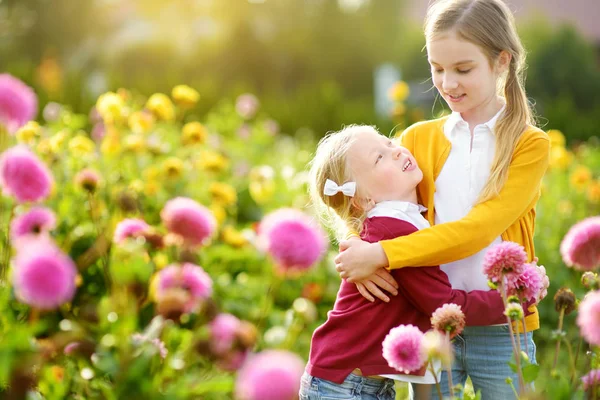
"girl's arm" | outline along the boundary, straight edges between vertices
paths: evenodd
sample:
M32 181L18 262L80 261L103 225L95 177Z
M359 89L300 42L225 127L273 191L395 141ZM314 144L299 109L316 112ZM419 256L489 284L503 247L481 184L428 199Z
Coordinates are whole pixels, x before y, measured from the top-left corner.
M483 203L478 204L461 220L438 225L416 232L411 235L370 244L361 241L341 242L340 247L341 252L335 259L336 267L341 277L353 282L366 278L380 267L389 265L390 270L407 266L430 266L449 263L473 255L487 246L510 226L533 208L538 198L542 179L549 163L549 140L543 131L536 129L530 129L525 132L515 148L507 179L499 195Z

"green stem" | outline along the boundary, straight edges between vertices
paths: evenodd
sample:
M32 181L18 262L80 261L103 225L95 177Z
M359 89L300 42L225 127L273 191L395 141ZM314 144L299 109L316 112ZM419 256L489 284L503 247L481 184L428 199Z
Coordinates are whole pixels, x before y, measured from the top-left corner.
M433 363L429 362L429 368L434 378L436 389L438 394L439 400L443 400L443 396L441 390L440 384L437 378L437 376L436 372L433 367Z
M581 350L582 340L583 340L581 336L579 338L577 349L575 356L574 363L574 370L570 380L571 385L572 384L575 377L577 367L578 359Z
M524 388L524 383L521 366L520 359L520 348L518 352L517 350L511 318L507 316L508 325L513 349L513 352L515 356L515 360L517 368L517 373L519 381L520 391L522 392ZM505 289L504 280L504 275L500 284L500 290L503 300L505 308L508 302L507 301L507 297Z
M451 369L452 371L452 366L451 364L447 366L447 375L448 379L449 391L452 399L453 397L454 399L454 391L452 379L452 374ZM450 342L449 332L447 330L446 332L446 338L448 342L449 344Z
M563 325L563 321L566 307L562 307L559 314L558 330L557 331L559 335L561 334ZM561 342L561 338L558 338L557 341L555 351L555 355L553 364L552 369L555 369L557 364L560 348Z

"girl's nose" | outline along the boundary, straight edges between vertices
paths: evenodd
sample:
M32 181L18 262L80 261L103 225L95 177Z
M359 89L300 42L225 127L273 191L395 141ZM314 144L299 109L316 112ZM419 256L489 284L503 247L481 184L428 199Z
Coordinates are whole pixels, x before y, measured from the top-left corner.
M395 147L393 150L393 157L395 160L399 159L402 153L402 151L400 147Z
M457 80L452 77L448 74L445 74L443 78L442 84L442 88L446 91L454 89L458 86Z

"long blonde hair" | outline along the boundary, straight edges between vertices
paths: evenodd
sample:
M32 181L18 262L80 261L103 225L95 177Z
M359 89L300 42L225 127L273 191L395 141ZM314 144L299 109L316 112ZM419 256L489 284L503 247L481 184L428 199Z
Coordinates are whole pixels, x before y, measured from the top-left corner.
M516 30L514 17L507 5L500 0L440 0L430 6L425 21L424 29L427 43L437 35L452 31L459 37L478 46L486 55L492 67L502 51L508 52L511 56L505 79L498 79L498 92L503 94L506 100L506 109L495 126L496 148L489 179L479 195L478 203L488 200L498 194L506 181L510 164L515 146L528 125L533 125L533 115L524 90L524 71L526 54Z
M357 207L357 202L353 202L351 197L347 196L340 192L332 196L327 196L323 193L326 180L329 179L340 185L350 181L354 181L347 159L347 154L357 133L368 131L379 133L373 126L361 125L351 125L339 131L330 133L320 140L314 157L310 163L310 169L309 174L310 178L309 189L311 200L323 224L335 232L338 239L342 238L348 230L360 233L366 214L362 207ZM357 186L356 196L360 196L361 188Z

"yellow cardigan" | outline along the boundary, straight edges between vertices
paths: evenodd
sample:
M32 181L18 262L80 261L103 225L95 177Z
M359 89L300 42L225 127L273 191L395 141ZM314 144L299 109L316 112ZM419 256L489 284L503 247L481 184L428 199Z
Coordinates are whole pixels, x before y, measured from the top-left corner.
M435 182L449 154L451 146L442 129L448 117L439 119L421 122L413 125L403 132L401 139L402 145L409 149L417 160L424 176L422 181L417 187L419 200L428 209L426 216L432 227L414 233L410 235L380 242L389 262L389 269L401 268L407 266L434 266L459 260L481 251L500 235L504 241L512 241L523 245L531 262L534 256L534 244L533 239L535 220L535 206L540 196L541 182L549 162L550 143L547 134L538 128L531 126L523 133L514 150L507 180L498 196L473 207L467 216L459 220L434 226L434 202ZM532 305L532 313L526 319L526 331L539 329L539 316L536 308Z

